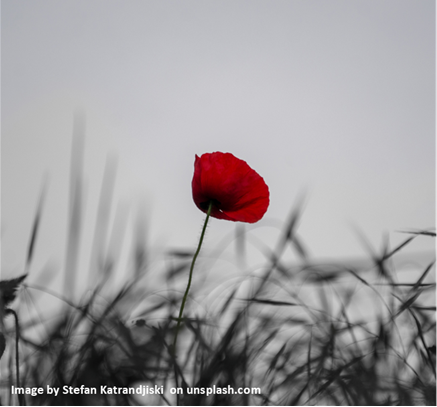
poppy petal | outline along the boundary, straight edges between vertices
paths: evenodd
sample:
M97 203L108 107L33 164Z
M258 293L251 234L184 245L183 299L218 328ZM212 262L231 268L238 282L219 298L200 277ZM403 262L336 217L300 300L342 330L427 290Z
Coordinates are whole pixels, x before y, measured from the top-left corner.
M211 216L220 219L253 223L261 219L268 208L269 202L269 190L262 177L257 173L244 161L237 158L229 153L214 152L204 154L199 158L196 154L195 163L195 169L192 184L193 199L197 207L206 213L210 201L214 201Z

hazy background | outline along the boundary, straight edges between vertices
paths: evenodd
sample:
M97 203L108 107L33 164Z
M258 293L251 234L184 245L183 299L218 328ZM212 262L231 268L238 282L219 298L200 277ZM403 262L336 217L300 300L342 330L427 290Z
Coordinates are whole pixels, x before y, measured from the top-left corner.
M271 191L271 204L263 220L251 227L260 239L272 246L297 197L306 190L306 207L298 231L314 258L367 256L353 228L359 228L377 248L386 232L394 245L406 237L396 231L435 227L435 1L363 1L182 1L29 1L2 0L1 5L2 144L1 153L2 277L22 274L31 227L44 177L48 175L47 193L33 267L38 271L49 263L63 266L66 241L71 144L74 112L80 108L86 115L84 174L85 186L81 257L90 252L103 173L108 152L118 160L111 225L118 206L131 226L140 207L146 209L149 244L157 248L172 247L191 248L197 243L204 216L192 202L191 189L194 155L215 151L232 152L263 176ZM235 223L214 220L208 231L207 246L233 232ZM419 238L408 250L421 252L434 249L434 239ZM132 236L132 226L126 228L126 240Z

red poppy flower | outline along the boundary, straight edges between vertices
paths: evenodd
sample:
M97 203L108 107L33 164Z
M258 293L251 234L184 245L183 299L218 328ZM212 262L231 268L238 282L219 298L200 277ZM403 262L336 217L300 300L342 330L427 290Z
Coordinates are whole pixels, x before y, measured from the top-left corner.
M210 216L220 219L253 223L261 219L267 210L269 203L269 190L262 177L256 172L244 161L229 153L215 152L203 154L200 158L196 155L194 167L195 167L192 183L193 200L198 208L206 213L210 202L214 202Z

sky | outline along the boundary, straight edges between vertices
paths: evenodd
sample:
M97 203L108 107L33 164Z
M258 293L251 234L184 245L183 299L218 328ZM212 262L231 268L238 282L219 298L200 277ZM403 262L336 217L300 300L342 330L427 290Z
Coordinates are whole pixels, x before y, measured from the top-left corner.
M146 220L148 244L158 248L193 248L197 243L204 217L191 200L191 181L195 154L217 151L230 152L244 160L263 177L269 187L271 204L263 220L245 229L272 248L280 235L281 227L303 195L305 204L298 231L312 258L345 258L368 255L357 233L358 229L377 250L386 235L393 246L408 237L398 231L435 227L435 2L427 0L337 1L254 0L218 1L69 0L1 1L1 199L2 275L9 277L22 274L33 220L43 184L46 192L33 266L37 275L49 262L63 267L68 222L69 184L73 123L76 112L82 112L85 123L83 168L84 186L84 206L81 255L88 256L92 241L106 160L116 163L116 176L108 230L112 228L118 214L124 214L127 225L124 235L127 242L142 209ZM211 247L234 232L235 223L213 219L204 245ZM407 249L416 252L435 249L433 240L420 237Z

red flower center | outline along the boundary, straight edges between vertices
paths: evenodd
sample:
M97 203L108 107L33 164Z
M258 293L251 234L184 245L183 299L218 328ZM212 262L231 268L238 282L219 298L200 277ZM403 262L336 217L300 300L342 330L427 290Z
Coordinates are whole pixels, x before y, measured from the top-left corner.
M198 206L205 212L207 212L210 203L212 200L213 207L219 208L221 204L220 203L220 202L215 199L211 199L210 201L201 202Z

